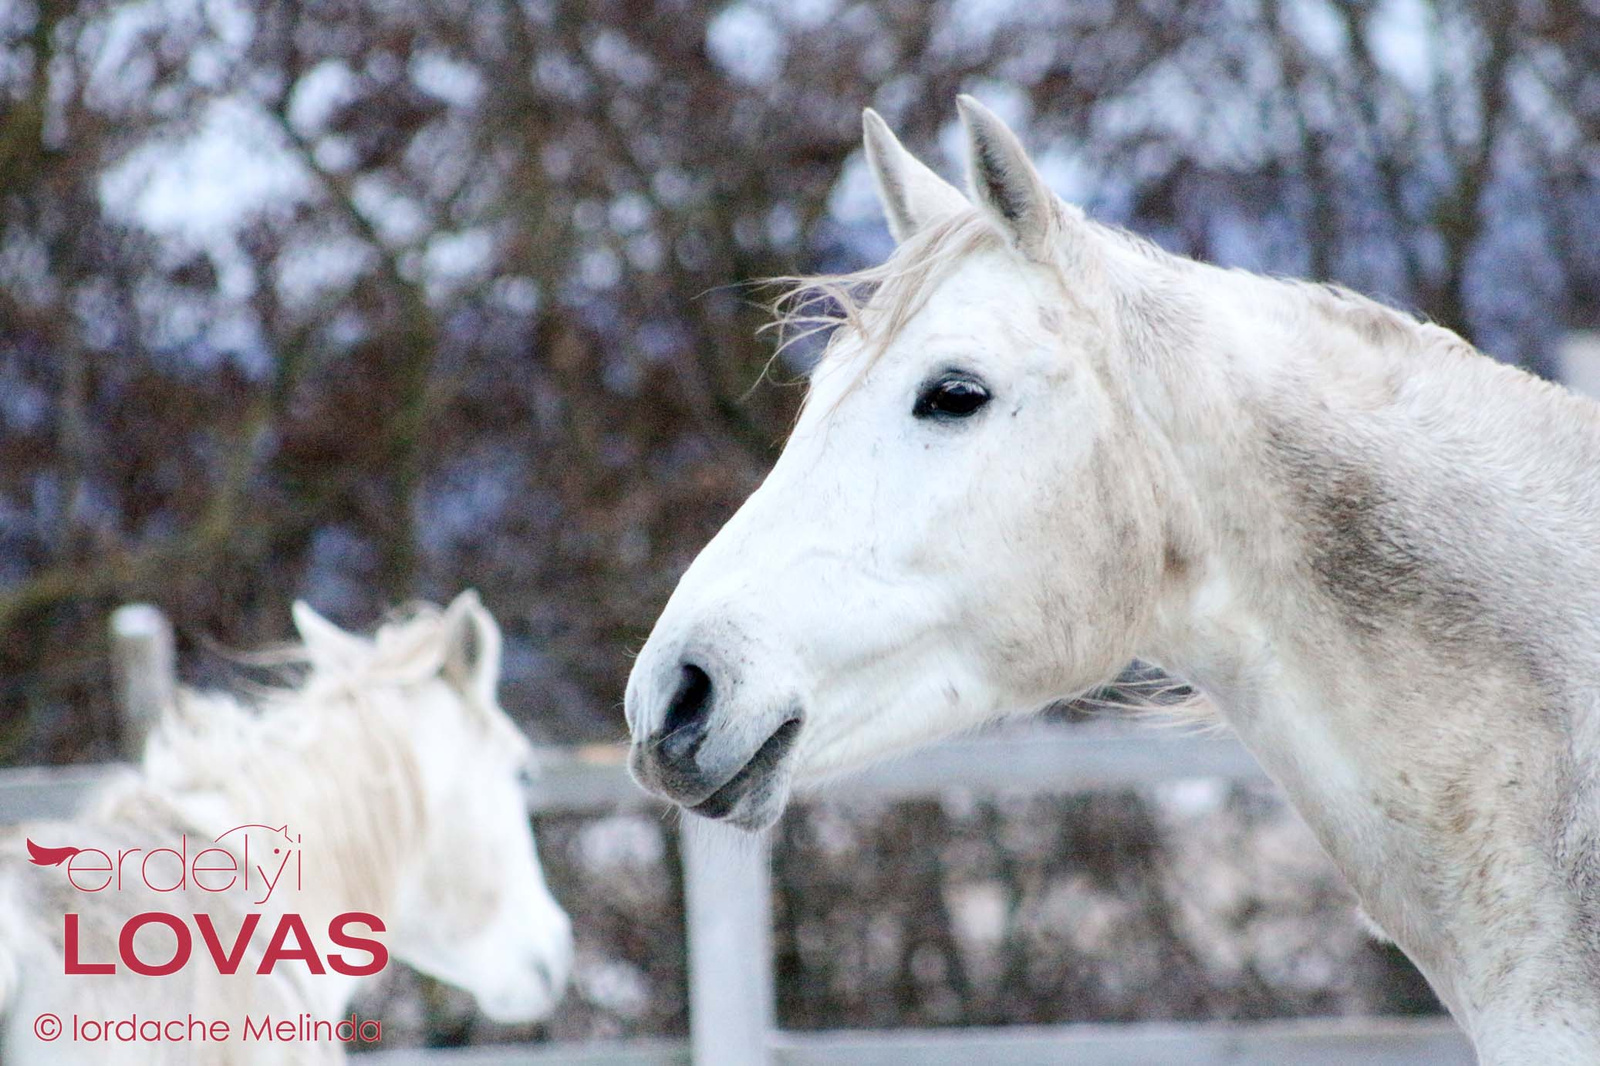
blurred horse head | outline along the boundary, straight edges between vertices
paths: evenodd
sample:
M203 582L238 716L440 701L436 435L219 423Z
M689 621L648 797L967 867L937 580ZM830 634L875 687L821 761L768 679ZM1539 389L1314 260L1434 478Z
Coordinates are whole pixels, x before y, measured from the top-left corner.
M379 831L390 911L375 911L391 923L393 954L414 967L471 992L487 1016L500 1021L529 1021L548 1013L564 989L573 953L569 920L546 887L527 813L524 785L537 768L531 746L497 703L502 641L500 628L471 590L440 611L427 605L380 628L370 640L343 631L300 602L293 613L312 670L300 694L311 716L351 715L360 724L349 748L340 743L316 744L348 788L303 818L307 834L337 823L353 845L360 826ZM363 766L363 748L377 757Z
M39 1044L24 1032L33 1012L69 1006L91 1017L164 1016L180 1006L200 1017L260 1016L339 1018L362 980L324 961L353 947L334 938L336 918L352 912L376 916L388 955L469 991L487 1017L504 1022L532 1021L551 1011L566 986L573 950L569 919L546 888L526 809L525 778L535 770L533 749L496 702L502 635L474 592L467 592L443 609L421 604L365 637L345 632L300 603L293 614L303 642L272 657L307 667L301 683L267 690L248 702L230 695L185 692L151 737L139 769L105 788L75 822L24 825L0 840L0 1009L7 1021L0 1043L5 1060L68 1061L78 1049ZM236 973L219 973L197 934L190 963L159 980L128 972L63 977L62 915L78 911L85 958L116 958L119 931L132 915L157 909L186 918L204 912L228 948L250 920L259 922ZM77 849L98 849L116 858L118 881L91 893L50 859ZM297 916L317 965L292 957L261 972L265 941L284 916ZM213 886L224 851L247 876L223 892L202 887L201 865ZM146 927L133 940L151 958L172 956L170 933ZM308 1060L337 1055L336 1044L304 1048ZM230 1061L252 1061L249 1046L234 1042ZM142 1045L145 1061L162 1061L162 1045ZM261 1061L284 1061L271 1043L261 1046ZM199 864L196 853L220 848Z

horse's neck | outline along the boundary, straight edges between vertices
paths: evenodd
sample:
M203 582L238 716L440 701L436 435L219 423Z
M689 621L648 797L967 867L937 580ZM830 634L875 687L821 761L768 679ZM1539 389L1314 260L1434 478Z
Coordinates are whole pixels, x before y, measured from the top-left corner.
M1262 325L1238 311L1211 334L1215 347L1145 407L1160 413L1189 510L1173 517L1191 557L1162 611L1152 657L1199 684L1292 798L1381 925L1405 947L1468 1027L1494 1028L1493 1011L1552 1010L1600 1022L1600 862L1595 858L1600 652L1600 496L1590 473L1600 461L1600 419L1580 402L1474 357L1332 322L1308 325L1281 314ZM1345 360L1316 346L1344 344Z

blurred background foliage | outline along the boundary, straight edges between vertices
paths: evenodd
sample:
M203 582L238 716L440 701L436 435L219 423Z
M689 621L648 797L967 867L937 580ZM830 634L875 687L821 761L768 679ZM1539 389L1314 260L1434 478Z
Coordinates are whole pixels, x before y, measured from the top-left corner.
M103 636L106 612L133 598L155 601L177 621L185 678L216 683L235 669L218 648L252 648L288 635L288 601L300 595L342 622L367 626L393 603L477 586L507 631L505 706L545 742L621 738L619 700L630 659L682 569L773 461L799 399L803 364L782 364L760 384L773 347L751 278L876 262L890 248L858 149L860 108L874 105L937 170L960 175L953 96L974 91L1016 125L1060 193L1179 252L1258 270L1333 279L1437 319L1501 358L1552 376L1561 335L1600 322L1600 7L1595 0L894 0L870 4L831 0L11 0L0 5L0 764L108 758L117 742ZM906 1019L989 1021L1026 972L960 976L954 941L891 950L899 981L943 980L957 1001L906 992ZM1138 803L1072 815L1138 847L1163 847ZM791 969L816 958L805 914L780 905L780 947ZM893 824L931 840L977 831L947 812L902 810ZM1244 978L1215 1011L1267 1011ZM641 1007L636 1032L682 1015L672 1006ZM796 991L783 1008L801 1022L823 1009ZM787 831L798 848L820 814L799 813ZM1038 860L1083 846L1076 830Z
M1259 0L1024 2L384 0L18 0L0 10L0 759L61 762L111 751L101 621L116 602L150 598L174 615L187 652L281 639L296 594L348 622L369 622L392 603L478 586L509 632L507 705L547 739L614 738L627 662L683 566L774 458L801 391L755 383L772 351L748 279L874 262L889 248L858 152L860 108L874 104L937 168L958 177L952 97L973 90L1018 124L1061 193L1178 251L1257 269L1334 279L1432 316L1504 358L1550 374L1552 343L1566 327L1600 322L1600 17L1594 0ZM204 676L209 657L189 654L185 669Z

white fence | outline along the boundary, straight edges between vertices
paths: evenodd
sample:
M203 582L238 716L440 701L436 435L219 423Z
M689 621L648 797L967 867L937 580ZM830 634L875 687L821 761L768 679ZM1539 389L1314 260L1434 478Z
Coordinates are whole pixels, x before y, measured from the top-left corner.
M804 1033L778 1030L773 1011L769 865L765 842L731 841L720 827L691 823L682 836L690 986L690 1040L385 1052L370 1060L388 1066L506 1066L518 1062L556 1066L810 1066L814 1064L1074 1064L1184 1063L1188 1066L1247 1063L1309 1064L1472 1063L1467 1041L1447 1019L1349 1018L1246 1023L1166 1023ZM890 799L924 796L955 786L982 796L1027 795L1149 785L1186 778L1263 779L1253 759L1233 740L1158 732L1037 728L944 744L828 787L830 796ZM136 750L152 714L173 691L171 631L157 611L135 605L113 615L113 648L124 705L124 751ZM627 778L620 749L601 747L552 752L528 796L532 813L610 812L658 806ZM67 816L109 766L0 769L0 823Z

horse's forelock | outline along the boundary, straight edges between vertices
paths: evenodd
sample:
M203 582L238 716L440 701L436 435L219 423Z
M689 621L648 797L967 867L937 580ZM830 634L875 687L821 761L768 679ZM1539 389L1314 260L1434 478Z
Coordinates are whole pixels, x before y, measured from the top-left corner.
M961 259L983 248L1002 248L1003 240L976 210L958 213L935 222L904 241L884 263L849 273L769 278L764 284L778 287L779 293L771 305L773 320L764 329L775 331L780 339L774 358L791 346L819 333L830 335L824 358L833 351L842 326L866 341L869 354L867 366L876 361L924 304L935 287Z

